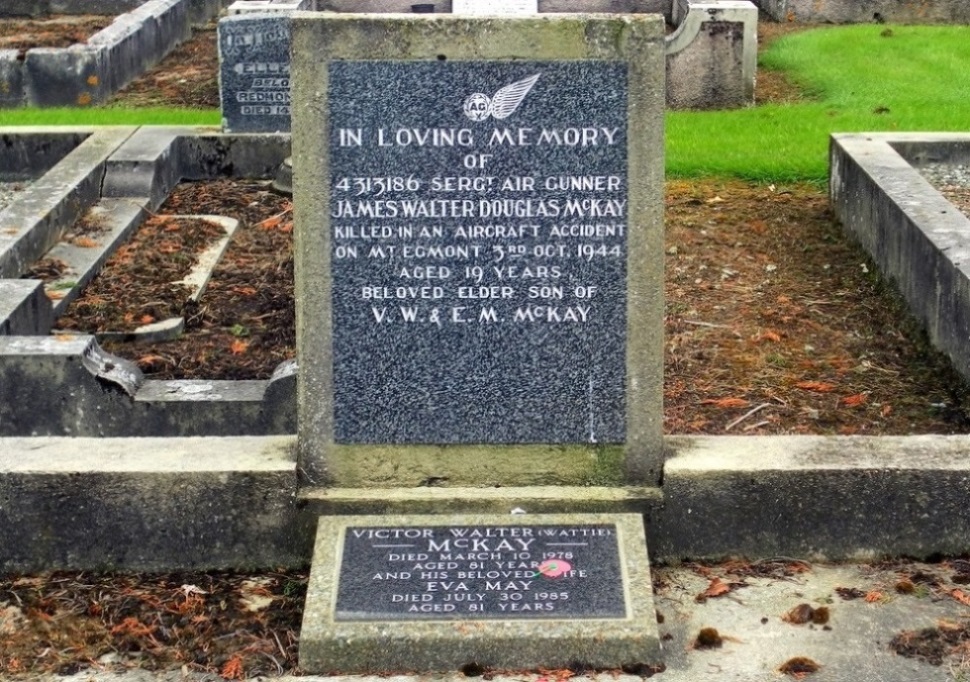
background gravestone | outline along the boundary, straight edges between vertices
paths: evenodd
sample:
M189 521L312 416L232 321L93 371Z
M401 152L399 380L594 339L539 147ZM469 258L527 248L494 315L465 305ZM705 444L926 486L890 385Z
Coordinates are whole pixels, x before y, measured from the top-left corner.
M301 468L311 482L349 485L345 473L393 464L408 477L453 478L473 447L498 468L488 476L504 484L516 483L518 464L502 457L503 451L555 472L568 458L589 462L620 452L613 481L658 481L661 462L662 301L663 25L660 16L503 18L326 16L294 14L294 131Z
M255 132L285 132L290 130L290 18L288 13L264 13L260 14L243 14L222 18L218 24L218 40L220 68L219 80L223 127L226 132L246 133Z

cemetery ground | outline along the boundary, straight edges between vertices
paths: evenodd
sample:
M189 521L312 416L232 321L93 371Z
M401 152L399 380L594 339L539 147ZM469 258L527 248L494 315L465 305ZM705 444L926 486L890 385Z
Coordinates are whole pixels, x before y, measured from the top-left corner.
M846 238L829 213L826 189L817 183L779 183L703 178L668 181L666 200L666 286L665 432L672 433L755 434L898 434L970 432L970 392L945 359L933 351L889 283L882 280L863 251ZM261 181L183 184L61 320L63 330L120 331L182 313L189 329L182 339L157 344L103 343L111 352L133 359L150 378L267 378L279 362L294 355L292 284L292 205ZM72 573L0 576L0 677L132 669L207 672L228 679L298 672L296 656L307 574L302 569L253 573L191 573L156 575ZM874 618L893 613L893 630L867 634L871 650L923 668L958 680L970 676L970 561L950 557L930 564L905 561L834 567L787 559L654 568L660 626L670 658L701 657L710 670L729 670L753 643L770 652L778 639L760 640L764 633L797 632L806 644L800 655L780 656L771 669L798 679L834 664L816 648L839 649L852 613ZM113 100L115 106L218 107L213 27L208 28ZM206 237L183 235L165 215L190 213L229 215L242 223L199 304L186 305L182 288L171 286L173 269L189 267L185 254L206 244ZM776 72L759 73L759 102L796 101L806 96ZM725 627L714 616L716 607L747 609L745 624ZM97 222L82 222L66 238L81 244ZM562 682L583 670L542 671L548 682ZM782 588L785 599L769 606L756 595ZM57 262L37 263L37 276L57 271ZM763 27L764 37L793 28ZM502 671L468 671L488 678Z

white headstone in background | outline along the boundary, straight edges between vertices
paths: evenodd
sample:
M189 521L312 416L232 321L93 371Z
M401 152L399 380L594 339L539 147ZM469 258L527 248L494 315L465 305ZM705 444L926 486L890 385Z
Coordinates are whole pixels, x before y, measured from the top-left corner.
M452 14L484 16L509 15L526 15L538 13L537 0L452 0Z

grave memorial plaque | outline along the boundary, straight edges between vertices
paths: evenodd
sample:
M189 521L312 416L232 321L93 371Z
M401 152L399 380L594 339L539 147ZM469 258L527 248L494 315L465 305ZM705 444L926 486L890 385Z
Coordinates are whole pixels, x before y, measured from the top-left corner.
M623 618L627 617L615 524L585 524L581 525L527 525L391 527L347 527L343 539L335 620L535 619L604 618Z
M285 132L290 130L291 123L290 64L290 44L291 40L290 17L285 14L267 13L263 14L241 14L221 19L218 24L218 37L220 68L220 92L223 126L226 132L242 133L261 132Z
M616 443L625 440L626 320L626 261L629 224L627 166L627 64L618 60L457 62L339 61L329 66L330 207L335 441L345 443Z
M522 669L580 664L600 668L659 662L660 647L642 517L636 514L490 515L323 516L319 520L300 642L300 666L308 672L338 670L345 672L457 670L468 664Z

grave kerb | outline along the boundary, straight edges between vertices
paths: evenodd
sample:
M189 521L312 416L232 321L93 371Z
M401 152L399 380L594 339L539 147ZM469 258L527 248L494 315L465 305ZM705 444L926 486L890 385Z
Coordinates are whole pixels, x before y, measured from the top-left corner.
M659 15L589 15L492 18L329 15L301 12L293 14L293 72L294 116L293 136L296 219L297 331L300 362L299 409L300 470L306 484L340 486L352 479L357 487L429 484L428 479L445 479L448 485L626 484L659 482L662 465L663 263L662 194L663 172L664 53L663 18ZM520 62L620 62L627 65L628 83L626 118L629 143L626 152L628 198L626 259L625 442L610 444L521 443L512 445L339 443L335 436L331 257L330 186L329 64L378 61L434 64L441 61ZM472 481L465 472L472 460L478 468Z

